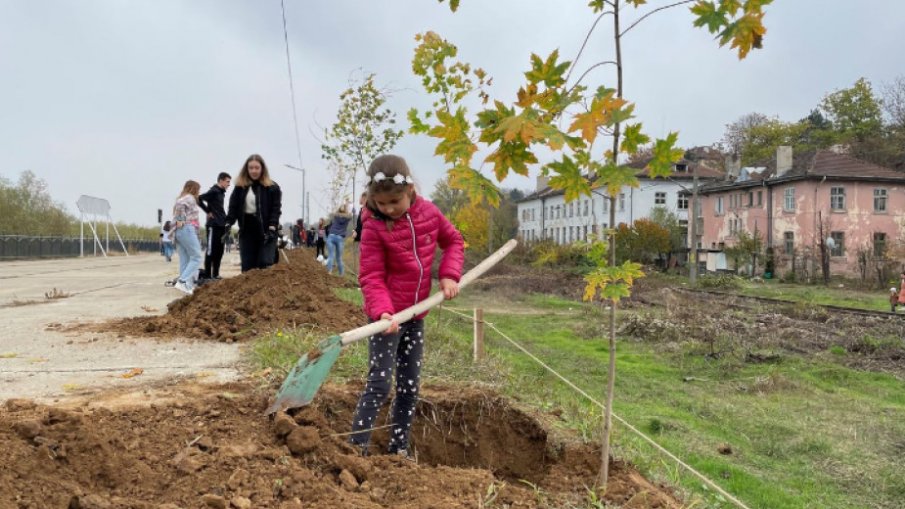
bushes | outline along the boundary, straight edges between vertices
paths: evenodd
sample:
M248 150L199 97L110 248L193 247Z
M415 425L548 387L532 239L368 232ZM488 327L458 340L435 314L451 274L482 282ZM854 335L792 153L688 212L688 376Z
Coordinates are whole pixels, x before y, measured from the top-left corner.
M714 289L724 289L739 290L743 288L744 284L743 279L737 276L730 274L708 274L700 277L697 282L701 288Z

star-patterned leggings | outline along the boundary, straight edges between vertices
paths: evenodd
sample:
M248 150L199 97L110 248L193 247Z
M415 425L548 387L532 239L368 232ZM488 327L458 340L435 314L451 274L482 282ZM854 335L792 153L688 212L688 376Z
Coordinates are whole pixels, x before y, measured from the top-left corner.
M350 442L366 450L370 439L371 429L375 427L378 413L388 396L394 369L396 369L396 394L391 412L393 425L390 433L389 452L395 453L401 450L407 450L410 430L418 397L421 364L424 344L424 320L412 320L401 324L399 333L387 335L374 335L369 340L369 370L366 387L359 399L352 425L352 432L362 430L352 435Z

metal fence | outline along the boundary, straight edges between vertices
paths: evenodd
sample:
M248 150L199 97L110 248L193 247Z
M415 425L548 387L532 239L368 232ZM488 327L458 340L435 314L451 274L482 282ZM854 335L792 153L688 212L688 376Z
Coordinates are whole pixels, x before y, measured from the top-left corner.
M84 251L86 256L94 256L95 252L93 238L87 236L83 241L78 237L49 237L6 235L0 235L0 260L75 257L80 256L80 242L84 242ZM158 239L124 239L123 241L129 253L148 252L160 252L160 247ZM114 254L121 254L121 248L118 241L111 239L109 253ZM97 255L102 256L101 252L98 248Z

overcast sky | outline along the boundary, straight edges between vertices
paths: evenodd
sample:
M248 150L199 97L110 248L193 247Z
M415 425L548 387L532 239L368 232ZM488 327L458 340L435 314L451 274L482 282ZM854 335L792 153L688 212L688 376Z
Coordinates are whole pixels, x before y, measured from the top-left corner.
M294 133L279 0L0 0L0 152L4 159L0 175L14 181L24 169L47 181L51 195L75 214L75 201L83 194L109 199L115 221L154 224L158 207L168 211L185 180L196 179L209 188L220 170L236 175L248 154L261 153L284 192L284 221L300 218L302 175L283 166L299 164ZM684 6L657 13L629 33L624 42L625 96L637 103L636 113L652 136L679 130L681 146L709 145L719 140L727 123L752 110L794 121L806 115L827 92L852 85L862 75L878 86L905 72L905 2L898 0L776 0L767 9L764 48L740 62L733 51L718 46L708 31L692 28L692 16ZM340 94L357 68L376 73L378 84L397 90L390 103L403 125L408 108L430 104L410 66L415 33L433 30L460 47L460 58L486 70L495 78L491 96L512 100L532 52L544 55L558 47L564 58L572 59L593 19L586 0L464 0L457 14L433 0L285 1L300 128L302 165L307 168L313 218L324 214L327 175L316 134L334 121ZM433 156L433 139L407 134L394 151L408 159L420 187L428 195L445 170L443 160ZM583 66L611 58L609 26L600 26L582 60ZM613 84L610 72L603 68L591 76L590 84ZM504 184L530 189L534 182L517 176ZM629 22L651 6L625 15ZM650 0L652 8L672 2Z

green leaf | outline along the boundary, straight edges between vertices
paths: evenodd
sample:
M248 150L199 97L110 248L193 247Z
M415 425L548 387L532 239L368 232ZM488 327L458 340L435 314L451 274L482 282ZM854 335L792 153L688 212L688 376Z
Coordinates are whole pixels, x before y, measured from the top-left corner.
M724 26L729 23L728 22L725 12L717 8L713 2L701 0L694 5L689 10L697 17L693 23L694 27L701 27L706 25L709 33L716 33Z
M623 187L638 187L639 182L636 176L637 169L626 166L618 165L612 162L608 162L596 168L596 173L598 177L594 184L595 187L606 187L607 193L612 197L617 197Z
M588 301L592 300L599 294L600 300L609 300L618 302L621 298L628 297L635 280L644 276L641 265L634 262L627 261L620 266L610 266L600 267L585 276L586 285L583 300Z
M564 84L565 80L563 76L571 64L571 62L567 61L560 64L555 63L558 58L558 50L554 50L544 62L538 55L532 53L531 58L532 69L524 74L531 84L536 84L542 82L549 88L559 87Z
M621 121L630 118L633 109L633 105L623 108L628 103L624 99L615 97L615 92L610 89L595 97L588 112L577 114L573 117L573 121L569 128L568 132L581 131L581 137L589 143L593 143L598 133L598 128L615 124L614 117Z
M412 108L407 112L407 117L410 123L409 132L413 134L423 134L429 132L430 126L424 123L419 117L417 109Z
M460 2L460 0L449 0L449 7L452 12L456 12L459 6ZM439 3L444 3L445 0L438 0Z
M657 139L652 149L652 158L648 165L650 177L663 177L667 176L671 173L673 164L681 159L684 153L681 149L675 147L677 141L678 133L672 132L664 139Z
M562 160L549 163L544 167L556 173L549 181L549 185L553 188L563 190L566 202L580 198L581 195L591 196L591 187L589 181L581 173L581 168L567 155L563 155Z
M644 145L650 141L649 137L641 132L642 124L638 123L627 126L623 134L623 138L621 143L620 150L628 154L635 154L640 146Z
M429 135L442 140L436 147L435 154L443 156L446 162L465 164L469 162L477 147L468 136L469 125L465 118L465 110L460 107L454 115L442 110L437 111L437 119L441 124L430 128Z
M502 181L507 176L509 171L511 170L520 175L527 176L529 172L528 164L536 164L538 160L526 144L517 141L515 142L504 142L499 145L496 150L487 157L485 161L494 163L494 172L498 181Z
M476 170L467 166L458 165L448 170L450 187L464 191L472 203L479 203L486 200L491 205L495 207L499 206L500 200L500 193L496 186L488 179Z

